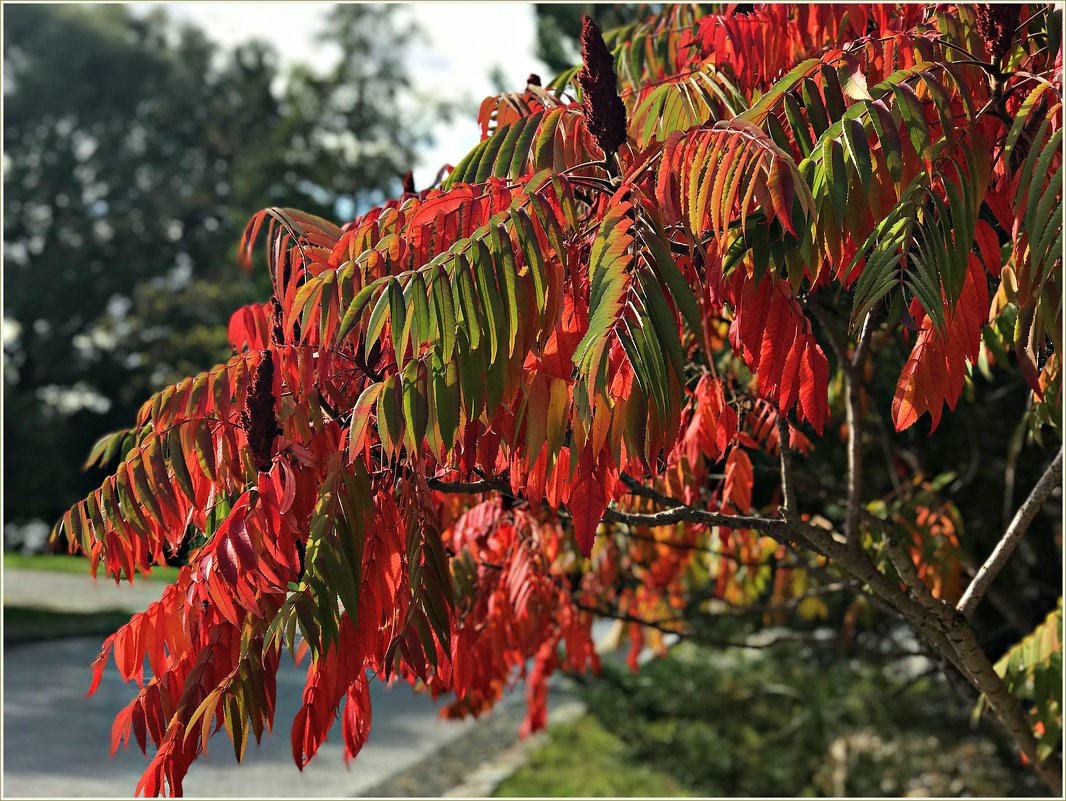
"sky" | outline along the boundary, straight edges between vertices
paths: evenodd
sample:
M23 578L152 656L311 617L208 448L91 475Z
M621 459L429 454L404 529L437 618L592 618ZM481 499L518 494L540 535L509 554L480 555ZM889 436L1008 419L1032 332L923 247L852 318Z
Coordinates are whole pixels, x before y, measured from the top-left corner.
M475 120L478 103L486 96L495 93L491 76L494 68L500 70L508 86L520 91L529 72L537 72L547 77L547 68L534 57L535 25L532 5L524 3L427 2L399 4L424 32L411 47L409 65L415 91L464 102L451 121L432 125L434 144L423 153L414 171L416 184L420 188L430 184L443 163L456 164L477 142L480 134ZM315 37L331 4L307 2L170 2L159 4L175 19L195 23L222 46L233 46L254 38L268 40L282 55L283 62L301 62L325 68L337 54L322 50ZM151 9L151 3L132 3L134 10Z

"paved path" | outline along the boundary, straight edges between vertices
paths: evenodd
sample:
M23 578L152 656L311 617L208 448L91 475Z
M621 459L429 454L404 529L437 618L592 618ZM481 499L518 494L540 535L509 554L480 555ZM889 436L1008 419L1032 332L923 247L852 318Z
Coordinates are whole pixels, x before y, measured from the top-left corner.
M3 669L3 797L130 797L147 762L135 744L110 757L110 733L113 716L133 697L137 685L125 685L110 664L95 695L85 696L91 676L90 666L104 637L91 637L23 645L5 650ZM376 681L372 688L373 724L368 742L349 770L345 765L338 721L329 739L301 774L291 758L289 728L299 706L307 667L294 666L285 653L277 681L276 729L273 734L265 732L260 747L250 741L242 764L236 764L231 745L224 733L213 737L208 754L195 761L183 785L186 796L243 797L325 797L354 796L385 787L479 726L479 721L446 721L438 715L439 708L428 696L414 693L405 683L389 688ZM39 571L9 570L4 573L4 603L80 611L116 609L138 612L160 596L165 583L141 581L131 587L75 575ZM521 685L499 704L494 714L518 723L515 706L525 707ZM479 764L479 757L461 749L471 771Z
M90 575L87 561L85 575L53 571L6 568L3 572L3 605L44 608L61 611L92 612L108 610L142 611L152 602L160 598L166 583L161 581L137 580L132 584L127 583L117 584L102 574L94 581Z
M127 686L110 666L96 694L84 697L91 675L88 666L100 647L98 638L83 638L17 647L4 654L3 797L84 797L131 796L146 762L135 744L110 758L110 733L113 716L132 697L137 685ZM237 766L229 739L222 733L211 740L208 756L203 756L192 766L184 787L187 796L270 797L331 797L356 795L421 761L477 724L473 721L453 722L441 719L432 700L400 684L389 689L376 682L372 695L374 723L368 742L350 770L346 769L338 724L313 761L301 774L291 758L288 726L297 712L305 671L284 658L279 672L275 732L264 735L261 747L250 741L243 763Z

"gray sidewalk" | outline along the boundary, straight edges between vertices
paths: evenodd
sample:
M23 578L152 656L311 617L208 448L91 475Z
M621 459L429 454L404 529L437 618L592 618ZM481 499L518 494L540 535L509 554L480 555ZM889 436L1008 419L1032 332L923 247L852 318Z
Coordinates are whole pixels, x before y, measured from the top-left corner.
M126 685L110 665L96 694L85 697L91 676L90 666L104 637L87 637L6 648L3 675L4 704L3 713L3 797L131 797L147 761L134 744L110 757L110 735L113 716L136 694L136 685ZM474 726L476 721L451 722L441 719L434 701L402 684L391 688L376 682L372 691L374 722L368 743L349 769L345 765L338 723L314 760L300 773L291 758L289 727L300 705L306 666L294 666L286 654L277 678L276 731L264 734L262 745L249 744L242 764L238 765L225 734L212 738L208 753L193 764L184 786L186 796L267 797L328 797L357 795L421 761ZM161 595L165 582L139 581L132 585L65 573L13 569L4 571L3 594L5 604L78 612L118 609L139 612Z
M131 797L147 761L134 744L110 758L110 733L113 716L134 696L136 685L125 686L116 672L109 667L95 696L84 697L92 674L88 667L100 647L99 638L83 638L17 647L5 653L4 668L3 797ZM437 750L477 725L475 721L453 722L441 719L432 700L402 684L389 689L376 682L372 692L374 722L368 743L348 771L344 763L339 721L314 760L302 773L297 770L290 752L289 728L299 706L306 669L283 659L277 682L276 728L272 735L265 732L261 747L250 741L243 764L237 765L226 734L213 737L207 755L194 762L184 786L186 796L265 797L329 797L357 795L434 754Z
M510 740L499 727L516 732L525 704L521 685L482 721L446 721L439 716L439 708L428 695L416 694L405 683L389 688L376 681L372 687L373 723L368 742L357 759L346 768L338 722L312 762L300 773L291 758L289 729L300 704L307 666L294 666L285 653L277 680L276 729L264 734L261 746L250 741L242 764L236 764L229 739L223 733L211 739L208 754L195 761L184 783L186 797L324 797L353 796L402 787L404 775L435 758L445 748L460 754L469 772L494 755L488 743L459 747L459 741L498 717L488 736L504 749ZM87 637L5 648L3 671L3 797L130 797L147 762L134 744L110 757L110 732L114 715L135 695L136 685L126 685L110 665L95 695L85 696L91 677L90 668L104 637ZM141 610L160 596L165 583L141 581L131 586L69 574L11 569L4 574L4 603L72 611ZM552 712L564 698L554 697Z

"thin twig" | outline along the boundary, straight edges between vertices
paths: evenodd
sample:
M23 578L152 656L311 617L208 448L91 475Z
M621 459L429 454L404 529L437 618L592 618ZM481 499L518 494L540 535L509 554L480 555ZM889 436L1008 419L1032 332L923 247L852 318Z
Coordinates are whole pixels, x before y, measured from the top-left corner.
M495 491L510 494L510 484L502 476L489 479L473 482L450 482L435 478L427 478L427 484L430 488L441 492L459 494L477 494Z
M796 513L798 507L792 473L792 452L789 442L789 429L786 417L778 414L777 424L781 471L781 480L784 510L789 513Z
M650 487L643 485L635 478L626 473L622 473L620 477L632 494L647 498L654 501L660 505L670 508L686 505L681 501L670 497Z
M848 433L848 460L847 487L848 491L845 522L845 537L850 548L858 548L860 510L862 503L863 469L861 403L860 380L865 358L868 351L873 328L873 313L871 310L865 317L856 349L850 361L844 363L843 373L846 386L846 418Z
M958 604L958 610L969 619L990 585L1009 559L1036 516L1054 489L1060 484L1062 476L1063 454L1061 449L1035 486L1027 499L1022 503L1000 541L967 588Z

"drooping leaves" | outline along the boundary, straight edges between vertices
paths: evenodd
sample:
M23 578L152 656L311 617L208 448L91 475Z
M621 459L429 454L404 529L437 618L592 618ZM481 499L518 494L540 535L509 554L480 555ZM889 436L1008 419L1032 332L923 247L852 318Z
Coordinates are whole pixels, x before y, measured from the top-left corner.
M901 374L892 403L892 419L897 430L903 430L913 425L922 414L929 412L934 430L939 422L944 404L953 410L966 378L967 364L976 362L981 344L981 329L987 318L988 296L985 269L975 254L970 254L966 282L954 309L942 328L937 326L930 315L922 319L915 344Z

